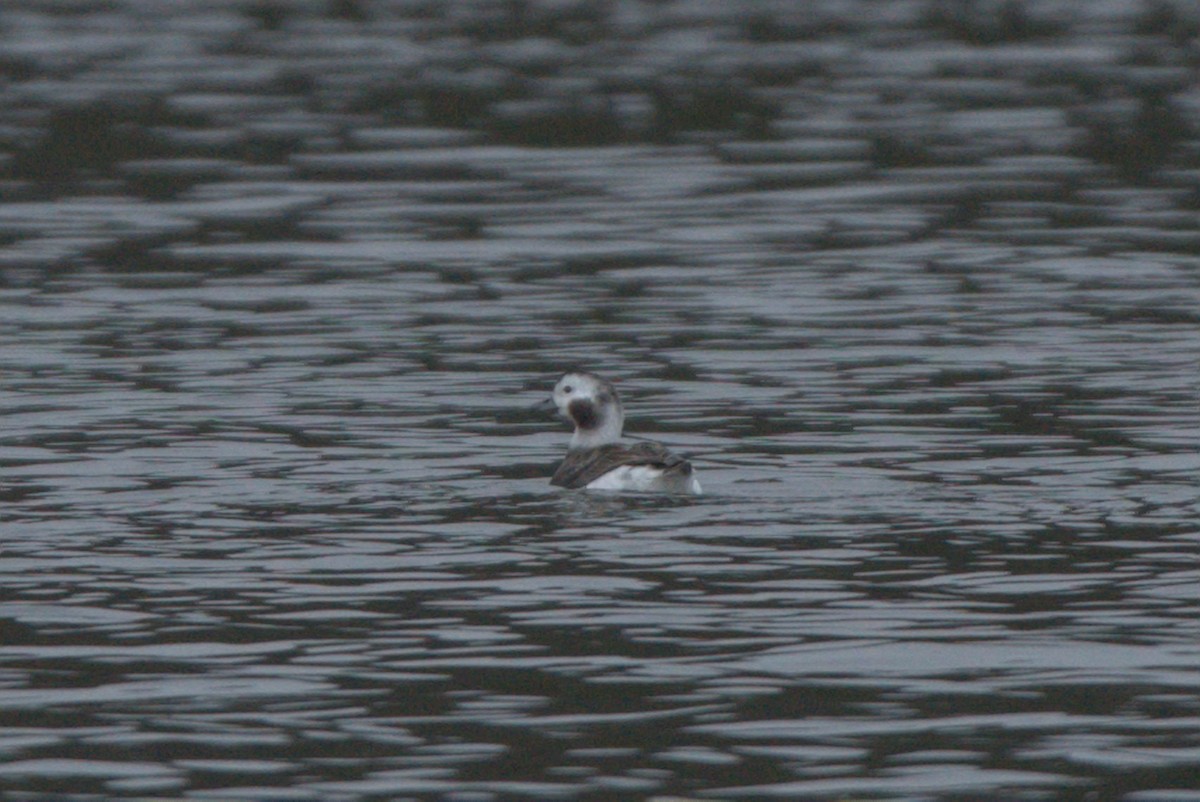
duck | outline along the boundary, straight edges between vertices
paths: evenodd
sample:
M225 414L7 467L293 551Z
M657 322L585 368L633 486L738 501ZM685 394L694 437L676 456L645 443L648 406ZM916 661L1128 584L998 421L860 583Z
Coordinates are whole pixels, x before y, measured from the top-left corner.
M540 406L555 410L574 427L565 457L551 479L551 484L564 488L606 491L700 495L702 489L690 462L657 442L642 440L629 444L621 442L624 425L624 413L620 397L612 383L591 372L575 370L565 373L555 384L550 398Z

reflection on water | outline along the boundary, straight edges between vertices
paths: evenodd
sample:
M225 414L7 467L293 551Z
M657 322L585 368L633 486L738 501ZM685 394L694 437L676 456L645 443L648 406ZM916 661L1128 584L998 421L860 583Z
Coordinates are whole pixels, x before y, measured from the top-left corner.
M0 787L15 794L267 799L794 798L1173 800L1190 793L1198 749L1198 301L1196 20L1188 5L1115 3L1073 17L1053 3L821 3L791 7L611 4L177 4L21 2L0 28L0 413ZM568 494L547 485L569 433L527 409L573 364L611 374L628 400L628 430L693 456L708 494L698 499Z

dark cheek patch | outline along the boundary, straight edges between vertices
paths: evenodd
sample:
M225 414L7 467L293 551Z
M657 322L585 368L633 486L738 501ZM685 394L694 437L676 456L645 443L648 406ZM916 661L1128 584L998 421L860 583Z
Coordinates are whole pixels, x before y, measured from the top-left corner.
M579 428L586 429L594 428L599 425L599 417L593 404L587 401L581 400L574 400L568 404L568 413Z

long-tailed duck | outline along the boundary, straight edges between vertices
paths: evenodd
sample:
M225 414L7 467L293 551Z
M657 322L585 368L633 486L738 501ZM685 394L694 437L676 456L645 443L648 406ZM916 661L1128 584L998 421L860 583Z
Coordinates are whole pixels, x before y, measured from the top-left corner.
M566 374L559 380L545 406L556 408L559 414L574 424L574 430L566 456L551 480L552 484L568 488L687 494L701 494L701 488L688 461L655 442L643 441L628 445L620 442L624 421L624 414L617 392L611 383L591 373L576 371Z

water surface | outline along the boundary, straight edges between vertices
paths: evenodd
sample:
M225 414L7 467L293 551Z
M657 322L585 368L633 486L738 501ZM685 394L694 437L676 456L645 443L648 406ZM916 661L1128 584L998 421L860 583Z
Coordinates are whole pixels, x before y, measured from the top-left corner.
M0 650L0 788L14 798L383 799L984 799L1161 802L1192 799L1200 744L1199 332L1197 21L1187 5L1013 3L999 16L979 4L822 2L802 12L759 4L459 4L447 12L407 3L21 3L0 28ZM631 431L691 455L707 493L698 500L568 493L548 485L568 431L528 409L576 364L617 381Z

